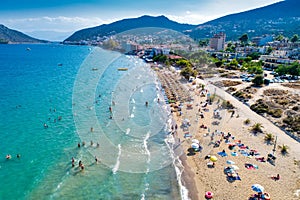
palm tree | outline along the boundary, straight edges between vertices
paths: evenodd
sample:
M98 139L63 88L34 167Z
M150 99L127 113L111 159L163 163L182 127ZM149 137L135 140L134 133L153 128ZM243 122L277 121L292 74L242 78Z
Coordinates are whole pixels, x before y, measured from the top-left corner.
M255 123L252 127L252 131L256 133L258 132L262 132L262 128L263 128L262 124L258 123Z
M267 144L272 144L274 141L274 135L270 133L266 133L264 139L265 140Z
M288 149L290 148L286 145L284 144L280 146L278 146L280 150L281 148L281 154L284 155L288 154Z
M248 123L249 125L251 121L250 120L250 119L246 119L244 122L244 124L248 125Z

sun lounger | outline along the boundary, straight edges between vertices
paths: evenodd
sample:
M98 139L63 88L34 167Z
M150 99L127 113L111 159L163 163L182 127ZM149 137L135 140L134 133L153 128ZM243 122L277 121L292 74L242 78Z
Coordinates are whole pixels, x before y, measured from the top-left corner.
M207 165L209 168L213 168L214 167L214 163L213 162L209 162L208 164L207 162Z
M192 135L190 134L184 134L184 138L192 137Z
M243 150L240 151L240 152L242 155L248 157L246 156L250 156L249 153Z

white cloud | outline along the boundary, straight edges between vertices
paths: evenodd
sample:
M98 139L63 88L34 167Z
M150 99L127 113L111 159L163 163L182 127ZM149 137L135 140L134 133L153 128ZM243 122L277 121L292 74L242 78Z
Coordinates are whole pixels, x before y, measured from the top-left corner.
M11 28L26 32L39 31L47 31L68 32L78 30L84 28L91 27L99 25L106 23L110 23L112 21L107 21L97 17L73 17L59 16L55 17L43 16L44 17L27 18L23 18L11 19L1 20L3 24Z
M184 23L193 24L197 25L208 21L222 16L223 15L210 15L192 14L187 14L185 15L180 15L182 16L176 15L166 15L169 19L180 23Z

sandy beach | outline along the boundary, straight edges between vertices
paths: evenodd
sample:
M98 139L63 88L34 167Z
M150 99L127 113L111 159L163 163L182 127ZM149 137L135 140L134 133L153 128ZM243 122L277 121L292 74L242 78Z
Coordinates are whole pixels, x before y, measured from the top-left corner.
M227 200L232 199L249 199L250 195L257 194L250 188L254 184L261 184L264 188L264 192L268 193L272 199L287 199L292 200L300 199L300 144L289 136L267 119L255 113L247 106L223 90L211 84L207 81L197 80L197 84L183 83L181 87L185 88L190 93L191 101L186 101L179 107L179 103L171 105L174 108L181 107L181 113L173 108L173 115L178 127L175 135L182 145L184 152L181 158L185 167L183 184L189 189L189 199L205 199L205 193L210 190L213 194L213 199ZM275 160L267 161L268 154L273 154L274 144L267 144L264 139L266 133L270 133L277 137L277 145L274 152ZM227 162L231 162L235 164L234 177L238 176L238 180L232 180L224 171L225 167L232 166ZM256 123L260 123L262 126L263 133L254 134L250 128ZM201 148L200 151L193 152L191 146L193 138L199 140ZM278 146L285 144L289 147L287 155L282 155ZM234 107L234 109L226 109L221 105L224 100L230 102ZM218 96L210 104L205 103L207 99L207 95L211 96L213 95ZM169 78L179 79L178 73L172 71L173 75L168 75ZM216 156L217 161L213 162L207 156ZM271 179L279 173L281 179L277 180ZM171 73L164 71L157 72L162 76L166 73ZM204 84L206 88L197 87L200 83ZM248 119L250 123L246 125L244 122ZM213 167L210 166L214 163Z

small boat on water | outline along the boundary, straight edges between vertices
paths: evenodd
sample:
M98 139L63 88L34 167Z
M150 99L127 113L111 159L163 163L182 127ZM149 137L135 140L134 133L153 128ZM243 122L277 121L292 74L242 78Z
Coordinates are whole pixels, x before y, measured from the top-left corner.
M97 68L92 68L92 71L97 71L99 69Z
M129 69L127 68L118 68L118 71L127 71Z

